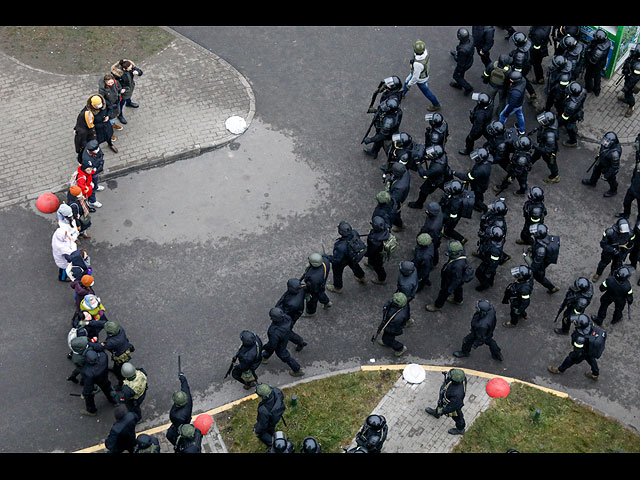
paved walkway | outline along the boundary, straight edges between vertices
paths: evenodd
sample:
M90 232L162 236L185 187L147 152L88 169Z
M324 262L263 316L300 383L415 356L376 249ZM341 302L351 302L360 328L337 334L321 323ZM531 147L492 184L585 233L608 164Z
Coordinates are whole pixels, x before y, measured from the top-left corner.
M137 80L134 100L141 105L139 109L125 109L125 116L131 120L117 135L118 155L105 148L105 173L103 179L197 155L219 147L238 137L226 129L225 122L230 116L240 116L250 125L255 113L255 101L248 81L224 60L171 30L176 39L161 52L139 63L145 74ZM33 69L0 52L0 117L4 120L0 133L0 208L34 199L43 192L59 192L67 189L69 177L78 166L73 144L73 129L77 115L91 95L96 93L99 80L105 72L88 75L59 75ZM434 419L424 413L424 408L436 399L442 379L439 369L426 367L427 374L424 382L413 386L401 378L374 411L386 415L390 425L390 433L384 452L432 452L449 451L459 439L446 433L452 422L448 418ZM580 134L583 140L598 142L606 131L615 130L623 143L632 143L640 129L640 111L630 118L623 117L626 106L615 99L621 86L615 87L618 75L604 81L600 97L589 95L585 107L585 121L580 124ZM483 373L475 372L470 377L465 413L468 426L489 405L489 398L483 390L487 380ZM204 452L227 452L215 425L204 440ZM172 451L163 436L168 424L147 431L163 440L162 451ZM100 451L103 446L94 446L83 451Z

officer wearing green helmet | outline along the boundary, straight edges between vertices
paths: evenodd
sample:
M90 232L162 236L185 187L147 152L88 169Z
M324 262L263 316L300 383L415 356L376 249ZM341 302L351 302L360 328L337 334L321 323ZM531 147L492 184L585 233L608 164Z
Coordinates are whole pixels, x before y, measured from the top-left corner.
M407 351L407 347L395 338L402 335L404 327L410 326L410 307L406 295L400 292L395 292L392 297L392 300L386 302L383 307L383 311L382 320L375 335L372 339L373 342L378 336L377 340L379 345L386 346L392 348L396 357L402 356ZM379 337L380 333L383 334Z
M412 85L417 85L420 90L432 104L426 108L430 111L440 110L441 106L437 98L430 89L428 84L430 69L430 55L426 47L425 41L420 40L416 40L413 45L414 57L410 62L411 66L411 73L405 78L403 93L404 97Z
M417 294L426 286L430 286L431 282L429 276L434 266L435 250L431 235L428 233L420 233L417 237L413 255L413 262L418 273L418 283Z
M434 303L426 305L426 310L430 312L436 312L441 310L444 305L445 301L458 305L462 305L463 301L463 284L473 279L473 270L469 264L465 254L463 245L458 241L449 241L447 245L447 250L445 254L449 259L443 266L441 270L441 280L439 293Z
M188 381L184 373L180 371L178 377L181 385L180 390L175 391L172 395L172 405L169 414L171 425L166 433L166 438L171 444L175 446L179 434L178 430L181 425L191 423L192 417L193 402Z
M445 377L439 393L439 397L436 409L428 407L424 410L429 414L439 419L442 414L453 418L455 422L455 427L448 430L448 434L457 435L463 434L466 425L462 411L466 389L467 381L465 373L462 369L454 368L446 372L442 372Z
M318 301L322 304L325 309L331 308L332 303L326 293L326 283L330 272L331 266L330 260L324 255L317 253L312 253L308 258L308 264L301 280L305 286L308 296L306 304L306 311L304 316L313 316L316 312Z
M147 373L143 368L137 369L131 362L125 362L121 368L121 373L124 378L122 389L119 393L119 401L127 406L128 409L136 414L138 418L138 424L142 418L141 405L145 399L148 386L147 379Z

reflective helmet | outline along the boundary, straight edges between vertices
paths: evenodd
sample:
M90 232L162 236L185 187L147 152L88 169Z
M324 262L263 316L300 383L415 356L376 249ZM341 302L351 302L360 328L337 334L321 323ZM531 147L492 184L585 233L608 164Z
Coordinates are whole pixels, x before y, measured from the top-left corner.
M350 224L349 223L345 221L341 221L338 226L338 233L342 236L347 236L352 232L352 228Z
M277 321L282 321L285 314L283 310L279 307L274 307L269 310L269 315L270 319Z
M429 159L430 160L432 160L440 158L444 154L444 150L441 145L432 145L425 149L425 157Z
M403 307L407 305L407 298L405 294L401 292L397 292L393 294L392 298L392 302L399 307Z
M304 438L302 444L301 453L321 453L321 448L320 446L314 437L309 436Z
M470 35L468 30L464 28L460 28L457 32L457 36L458 40L462 41L466 40L470 38Z
M487 125L486 130L489 135L495 136L503 134L505 129L504 124L498 120L494 121L493 121Z
M384 416L375 414L371 414L366 418L365 423L368 427L376 431L378 431L382 429L386 423L386 420Z
M567 49L571 49L574 48L577 44L577 40L573 37L571 35L567 35L561 40L561 44Z
M574 306L574 312L579 313L583 313L586 308L587 308L589 304L589 300L588 300L584 297L580 297L576 300L576 304Z
M553 125L556 119L554 114L550 111L547 111L540 114L536 117L538 123L542 126L548 126Z
M565 57L561 55L554 55L552 59L552 65L555 67L560 69L564 67L567 63L567 61Z
M373 450L377 448L381 441L381 437L377 434L370 435L367 439L365 446L367 450Z
M381 204L386 204L390 202L391 201L391 197L388 191L384 190L386 191L380 191L376 196L376 200Z
M540 219L544 216L544 212L543 208L539 206L536 206L531 209L531 218L539 220Z
M455 195L459 194L463 191L463 187L462 183L458 180L454 180L449 181L444 184L443 189L446 194L451 195Z
M603 29L597 29L593 36L593 40L594 39L596 43L601 43L609 39L606 33Z
M605 148L609 148L615 145L619 142L618 138L615 132L610 131L606 133L605 134L601 140L601 146Z
M404 148L408 146L412 143L412 137L408 134L404 132L393 134L391 139L393 143L395 148Z
M537 239L541 239L545 238L548 234L548 228L543 224L534 224L529 227L530 234L531 234Z
M524 154L517 154L514 156L513 163L517 166L523 168L529 165L530 161L528 157Z
M391 76L386 78L382 81L384 82L386 87L392 91L400 90L403 86L402 82L399 77L395 76Z
M514 144L515 148L520 151L526 151L531 149L531 140L526 136L521 136L516 139L516 140Z
M395 97L391 97L386 100L380 104L380 109L384 112L392 112L396 111L399 107L399 103L397 99Z
M582 93L583 89L583 88L578 82L574 81L570 83L569 83L567 87L566 86L567 95L574 97L578 96Z
M493 202L492 202L489 207L491 211L499 215L503 216L507 214L508 209L505 202L502 200L497 200Z
M591 283L590 282L587 278L583 277L578 277L574 282L574 289L583 292L589 291Z
M285 453L287 449L287 440L284 432L280 431L276 431L273 438L272 445L273 451L276 453Z
M435 130L430 133L429 138L430 145L437 145L442 146L444 140L444 136L443 134Z
M522 73L521 72L516 70L512 70L509 74L509 78L512 82L516 82L522 79L523 77Z
M443 116L439 113L435 112L436 113L429 113L425 115L425 119L431 126L436 127L437 127L443 124L444 120Z
M559 81L558 79L559 84L565 86L565 87L569 85L571 78L572 77L568 74L566 73L561 75L560 74Z
M529 195L528 195L531 200L542 201L544 200L544 192L542 188L538 186L532 186L529 191Z
M491 98L485 93L473 93L472 98L474 100L481 106L486 106L490 104L491 102Z
M522 32L517 32L512 35L510 39L515 46L518 47L523 47L526 45L527 41L527 36Z
M437 202L431 202L427 204L426 213L431 216L441 212L441 208L439 203Z
M495 240L499 240L503 239L505 235L503 229L497 226L494 226L490 228L489 235L491 239Z
M409 261L401 261L399 265L399 270L402 275L408 275L412 274L415 270L415 266L413 262Z
M525 265L521 265L516 267L511 268L510 272L512 276L516 279L522 279L526 280L530 278L532 274L531 268Z
M511 58L510 56L505 54L501 54L498 58L498 67L500 68L504 68L505 66L509 66L511 63Z
M470 156L471 160L477 163L488 160L489 158L489 152L484 148L478 148L470 153Z
M575 326L577 331L582 335L588 335L591 329L591 322L589 317L585 314L572 315L572 321Z
M619 233L630 233L631 230L630 227L628 220L624 218L621 218L616 221L615 227L616 229Z
M312 253L308 258L309 264L314 267L318 267L322 265L323 263L323 259L321 254L317 253Z
M418 245L423 246L428 246L432 244L432 238L430 234L426 233L421 233L423 234L418 235L417 240Z
M617 280L623 280L628 279L631 275L631 271L630 267L626 266L621 266L623 267L618 268L615 273L614 275Z
M414 42L413 47L414 53L420 55L425 52L426 48L426 46L424 42L420 40L418 40Z

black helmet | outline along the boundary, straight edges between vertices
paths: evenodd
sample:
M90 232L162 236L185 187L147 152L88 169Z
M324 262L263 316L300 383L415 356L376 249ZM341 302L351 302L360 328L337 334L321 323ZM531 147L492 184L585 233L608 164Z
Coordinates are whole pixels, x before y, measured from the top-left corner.
M380 108L383 112L392 112L396 111L399 107L399 103L397 99L395 97L391 97L381 103Z
M574 81L570 83L569 83L566 88L567 95L575 97L580 95L583 90L583 88L578 82Z
M618 268L615 273L614 275L617 280L623 280L628 279L631 275L631 271L630 267L626 266L621 266L623 267Z
M619 142L618 138L615 132L611 131L610 131L606 133L605 134L601 140L601 146L605 148L608 148L615 145Z
M526 35L522 32L517 32L512 35L510 39L515 46L520 48L526 46L528 40Z
M381 441L381 437L380 435L374 434L367 438L367 441L365 446L368 450L372 450L377 448Z
M404 148L412 144L412 137L408 134L404 132L399 133L393 134L391 139L393 143L395 148Z
M320 446L314 437L309 436L304 438L302 444L301 453L321 453L321 448Z
M403 84L399 77L395 76L386 77L383 81L388 89L392 91L396 91L401 89L403 85Z
M444 149L439 145L432 145L425 149L425 157L431 160L437 159L441 157L444 153Z
M480 106L486 106L490 104L491 103L491 99L488 94L482 92L478 93L479 92L474 92L472 95L472 100L476 101Z
M504 124L498 120L494 121L493 121L487 125L486 130L489 135L496 136L504 133L505 129Z
M476 303L476 311L485 313L491 310L492 306L490 302L487 300L481 300Z
M602 29L597 29L593 36L593 40L594 39L596 43L601 43L609 39L606 32Z
M490 238L494 240L500 240L504 238L504 230L500 227L496 226L492 226L490 229L489 234Z
M413 262L409 261L401 261L399 265L399 270L402 275L408 275L412 274L415 270L415 266Z
M430 133L429 137L430 145L438 145L442 146L444 140L444 136L443 134L435 130Z
M574 312L579 313L583 313L588 306L590 301L586 298L584 297L580 297L576 300L576 304L574 306Z
M522 79L523 77L522 73L520 71L516 70L513 70L509 73L509 77L512 82L516 82Z
M561 68L565 66L567 63L567 61L565 57L561 55L554 55L552 59L552 65L557 68Z
M591 321L587 315L582 313L583 314L573 315L571 317L572 322L575 326L577 331L582 335L588 335L591 330Z
M441 212L441 207L439 203L434 201L427 204L426 213L431 216Z
M545 238L548 234L548 229L546 225L539 223L541 224L535 224L530 226L529 229L530 233L537 239L541 239Z
M511 58L509 55L505 54L501 54L498 58L498 67L503 68L511 64Z
M490 210L495 213L503 216L507 214L508 209L505 202L502 200L496 200L489 205Z
M274 453L285 453L287 449L287 440L285 434L281 431L277 431L273 437L272 446Z
M571 49L574 48L577 44L577 40L572 36L571 35L567 35L561 40L561 44L567 49Z
M454 179L449 181L444 184L443 189L446 194L451 195L456 195L462 192L463 191L463 187L462 183L458 180Z
M367 417L365 423L368 427L376 431L378 431L382 429L386 423L386 419L383 415L372 414Z
M555 115L551 111L547 111L540 114L536 117L538 123L542 126L548 126L553 125L556 119Z
M530 161L528 157L524 154L516 154L514 157L514 164L519 167L525 167L529 165Z
M472 160L477 163L488 160L489 158L489 153L486 149L481 147L471 152L470 155L471 160Z
M342 236L347 236L352 232L352 228L350 224L349 223L345 221L341 221L338 226L338 233Z
M616 221L615 228L619 233L630 233L631 229L628 220L625 218L621 218Z
M544 216L544 212L543 208L539 206L536 206L531 209L531 213L530 215L532 219L540 219Z
M396 162L392 164L391 169L391 173L392 173L394 177L399 178L403 176L406 172L407 171L405 165L401 163L397 162Z
M436 113L429 113L425 115L425 119L431 126L436 127L441 126L444 121L444 120L443 116L439 113L435 112Z
M516 139L516 140L514 145L517 150L522 151L527 151L531 149L531 140L526 136L521 136Z
M522 279L526 280L530 278L532 274L531 268L525 265L521 265L516 267L511 268L511 275L516 279Z
M462 41L466 40L470 38L470 35L468 30L464 28L460 28L457 32L457 36L458 40Z
M530 189L529 194L529 198L532 200L544 201L544 192L542 188L538 186L532 186Z
M583 277L578 277L574 282L574 286L573 284L574 289L583 292L585 292L589 290L591 284L589 280L587 278Z

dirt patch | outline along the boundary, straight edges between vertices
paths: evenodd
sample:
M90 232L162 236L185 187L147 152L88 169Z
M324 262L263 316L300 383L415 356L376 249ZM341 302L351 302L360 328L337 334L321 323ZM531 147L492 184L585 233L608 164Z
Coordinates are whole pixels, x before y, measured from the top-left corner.
M29 66L54 73L63 74L90 74L107 72L114 63L123 58L127 58L137 63L162 50L175 38L172 34L161 28L153 26L0 26L0 50Z

